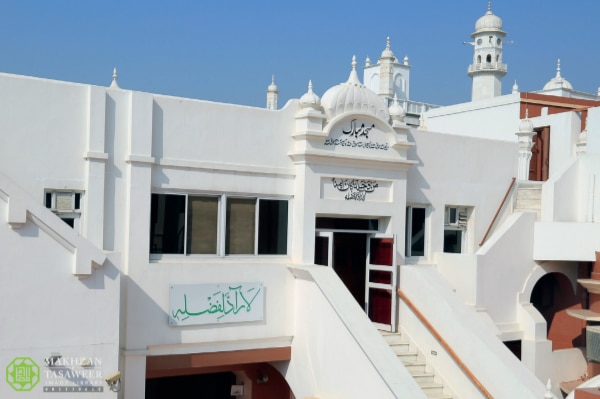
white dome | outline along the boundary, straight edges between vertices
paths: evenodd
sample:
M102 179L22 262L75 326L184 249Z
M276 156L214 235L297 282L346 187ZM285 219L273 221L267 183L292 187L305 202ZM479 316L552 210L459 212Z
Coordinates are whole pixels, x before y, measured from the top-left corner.
M356 58L353 56L352 69L348 81L335 86L327 90L323 95L321 100L321 104L329 121L337 116L345 113L356 112L369 113L385 121L389 121L389 112L385 101L374 92L365 86L359 81L356 69Z
M389 112L392 119L393 120L399 121L403 121L405 117L406 113L404 109L400 104L398 99L396 95L395 94L394 99L392 104L389 108Z
M320 98L313 91L312 81L309 81L308 90L300 99L299 103L301 108L318 108L320 104Z
M492 13L491 8L491 1L488 5L488 10L485 15L481 17L476 21L475 28L476 32L483 31L502 31L502 19Z
M521 120L520 124L519 125L519 132L533 132L533 125L531 121L526 117L526 119Z
M392 51L391 48L389 35L386 40L386 48L383 50L380 58L386 58L390 59L395 60L395 56Z
M278 88L276 84L275 83L274 78L274 74L272 77L272 81L270 85L268 86L267 91L270 92L278 92Z
M568 89L572 90L573 88L570 82L564 78L560 74L560 58L557 64L557 69L556 76L554 77L548 82L544 85L543 90L562 89Z

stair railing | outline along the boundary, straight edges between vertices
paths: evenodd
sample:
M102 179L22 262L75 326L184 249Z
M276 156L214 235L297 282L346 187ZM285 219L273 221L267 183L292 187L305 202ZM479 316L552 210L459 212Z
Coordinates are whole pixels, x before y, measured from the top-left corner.
M509 186L503 198L501 203L496 212L488 228L485 233L483 238L479 244L479 246L482 246L485 242L487 240L488 236L492 229L501 211L504 207L507 199L514 186L516 181L516 177L513 177Z
M408 307L412 312L427 329L440 344L467 377L487 399L493 399L493 397L490 393L462 361L451 347L443 338L439 333L401 290L399 287L397 293L399 297Z

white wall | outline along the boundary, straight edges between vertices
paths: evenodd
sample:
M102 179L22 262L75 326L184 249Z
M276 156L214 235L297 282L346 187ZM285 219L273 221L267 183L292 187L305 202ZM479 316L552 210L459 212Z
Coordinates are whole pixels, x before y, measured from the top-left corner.
M3 116L0 121L0 170L16 181L40 203L43 203L43 188L55 188L84 189L84 154L86 141L88 106L88 95L87 86L5 74L0 74L0 89L3 94L0 98L0 106ZM29 159L30 163L21 162Z
M31 197L0 175L0 241L2 248L0 255L0 268L3 277L0 282L3 299L0 303L2 332L0 336L0 360L4 369L17 357L28 357L40 367L40 382L29 392L15 392L4 380L0 387L0 395L4 397L19 397L39 398L45 387L90 385L101 388L103 392L85 393L88 398L114 398L117 394L108 389L103 377L119 370L119 300L120 273L118 268L119 256L115 254L108 257L82 240L70 227ZM43 360L54 352L60 353L65 364L48 368ZM11 223L11 207L22 208L24 223ZM56 398L72 398L76 393L54 393L49 394ZM90 359L92 365L86 369L80 366L80 359ZM85 372L85 378L66 377L70 374ZM77 277L77 271L86 273Z
M443 132L473 137L485 138L516 142L514 133L518 131L520 120L520 93L516 93L479 101L446 106L429 110L425 114L427 130Z
M428 258L422 262L432 261L434 253L443 251L443 230L445 205L472 207L472 213L467 230L468 252L474 253L492 220L517 170L517 144L513 143L426 131L411 130L411 139L417 144L409 152L409 159L416 160L417 164L408 170L407 185L407 203L428 205L430 210L427 227L429 229Z

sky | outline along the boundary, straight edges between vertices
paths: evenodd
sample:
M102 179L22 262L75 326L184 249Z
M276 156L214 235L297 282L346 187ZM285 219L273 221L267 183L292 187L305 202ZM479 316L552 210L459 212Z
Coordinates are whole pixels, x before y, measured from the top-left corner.
M0 72L103 86L108 86L112 79L113 67L117 67L119 87L126 89L183 97L261 107L266 106L266 89L273 75L278 86L280 108L291 98L299 98L307 91L308 81L312 79L314 92L320 96L329 88L347 80L355 54L360 68L368 55L374 63L385 47L386 37L390 36L392 52L401 60L407 54L411 66L410 99L441 105L470 101L471 83L466 70L472 59L472 46L462 44L471 39L476 20L487 12L488 0L385 0L358 1L220 0L101 0L3 0L0 15ZM509 93L516 80L521 92L538 90L556 74L557 59L561 58L561 75L571 82L575 90L597 93L600 86L600 22L600 0L496 0L491 3L493 13L502 18L507 41L514 42L504 47L503 61L509 66L503 81L503 94Z

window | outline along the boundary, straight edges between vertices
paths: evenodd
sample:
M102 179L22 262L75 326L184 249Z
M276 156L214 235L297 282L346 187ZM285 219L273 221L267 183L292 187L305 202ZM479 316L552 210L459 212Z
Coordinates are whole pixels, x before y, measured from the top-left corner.
M447 253L460 253L464 252L465 244L465 240L468 218L468 209L464 207L447 206L445 209L444 232L444 238L443 251Z
M407 207L406 222L406 256L408 257L425 256L425 228L426 208L414 206Z
M58 216L66 223L73 228L79 230L79 224L81 213L81 206L82 194L81 192L57 190L46 190L44 200L45 206Z
M288 200L263 199L244 197L177 194L152 194L151 205L150 254L221 255L255 254L264 255L282 255L287 254Z

